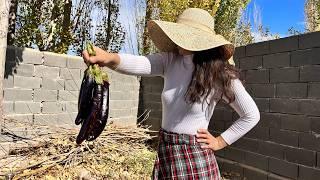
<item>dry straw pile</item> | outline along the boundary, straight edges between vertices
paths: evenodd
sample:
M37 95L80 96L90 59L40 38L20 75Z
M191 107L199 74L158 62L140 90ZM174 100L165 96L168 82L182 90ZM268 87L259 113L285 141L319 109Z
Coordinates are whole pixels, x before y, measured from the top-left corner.
M85 142L80 145L76 145L75 140L78 130L37 125L32 125L33 138L29 138L23 139L10 148L9 154L0 158L0 179L150 179L154 161L157 153L149 147L146 142L153 138L150 134L151 130L147 127L120 127L111 123L106 128L102 134L93 142ZM12 120L11 123L15 123L15 127L24 125ZM3 133L10 133L10 129L4 127Z
M11 125L8 127L2 127L2 135L10 136L16 141L11 143L8 154L4 156L0 156L0 180L5 179L26 179L65 180L81 179L85 180L98 179L150 179L156 154L155 150L149 145L149 142L154 143L152 134L156 133L145 126L135 127L121 127L110 123L99 137L94 142L84 142L80 145L75 144L75 139L79 130L73 128L57 127L22 123L15 120L6 119L6 123ZM29 132L27 137L20 137L14 134L13 129L22 128ZM242 179L239 175L224 172L222 180L235 179ZM0 150L4 148L0 142Z

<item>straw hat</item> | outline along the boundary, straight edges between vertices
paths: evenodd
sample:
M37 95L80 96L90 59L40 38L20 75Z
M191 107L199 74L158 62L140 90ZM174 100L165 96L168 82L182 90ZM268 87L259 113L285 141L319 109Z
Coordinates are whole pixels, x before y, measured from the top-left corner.
M222 36L215 33L214 28L214 18L206 11L202 9L196 8L189 8L185 10L179 15L175 23L166 21L156 20L152 20L148 21L147 26L151 38L157 48L161 51L169 52L172 51L176 51L177 45L185 49L191 51L200 51L222 46L220 47L223 51L223 59L228 60L230 64L234 64L232 56L234 52L234 47L232 43L228 41Z

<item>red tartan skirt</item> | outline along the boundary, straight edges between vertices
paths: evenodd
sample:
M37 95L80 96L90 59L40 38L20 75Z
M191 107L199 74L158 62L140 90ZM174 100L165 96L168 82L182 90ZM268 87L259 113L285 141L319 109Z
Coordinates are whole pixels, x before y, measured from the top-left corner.
M152 179L156 180L161 179L177 179L192 180L196 179L207 180L220 180L221 178L219 168L213 150L209 149L202 149L201 144L196 141L196 137L193 135L183 134L179 134L171 132L168 132L161 128L159 132L159 142L157 156L154 166L152 175Z

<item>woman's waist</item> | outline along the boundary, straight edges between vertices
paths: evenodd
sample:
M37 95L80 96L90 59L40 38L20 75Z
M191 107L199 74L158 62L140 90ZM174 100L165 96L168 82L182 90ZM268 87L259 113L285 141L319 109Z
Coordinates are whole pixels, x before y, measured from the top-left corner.
M171 144L180 144L197 145L201 145L199 144L201 143L197 142L197 138L195 134L193 134L179 133L166 130L164 128L160 128L159 133L159 138L160 142L163 142Z
M196 135L199 128L200 129L207 129L210 121L205 118L206 117L200 116L196 116L190 117L190 116L186 118L185 117L181 117L177 118L178 117L172 118L173 117L164 116L161 123L161 128L166 131L169 132L177 134L184 134L184 136L189 135Z

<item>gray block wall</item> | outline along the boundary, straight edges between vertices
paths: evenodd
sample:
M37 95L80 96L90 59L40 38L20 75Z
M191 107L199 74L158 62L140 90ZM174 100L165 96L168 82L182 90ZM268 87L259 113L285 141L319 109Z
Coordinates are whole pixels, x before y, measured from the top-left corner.
M147 125L149 125L152 130L159 130L160 126L161 126L162 112L161 94L163 87L163 85L164 81L162 77L141 77L139 101L139 107L138 112L142 117L139 119L142 120L143 118L147 119L143 123Z
M254 99L260 111L261 117L260 122L247 134L229 147L216 152L217 157L221 171L227 171L237 172L243 177L255 180L294 179L315 180L320 179L320 32L307 34L252 44L236 48L235 57L236 64L245 76L246 83L245 87ZM158 77L143 77L141 84L142 90L139 111L151 110L147 124L152 125L154 129L159 129L162 116L160 95L163 87L163 79ZM208 129L217 136L232 124L238 117L237 113L227 105L219 104L215 110Z
M15 119L21 121L25 121L31 124L58 125L78 128L73 124L78 110L77 105L79 90L86 65L81 57L64 55L47 52L42 52L31 49L25 48L8 47L7 52L4 86L4 108L6 119ZM121 74L106 68L110 80L110 107L109 120L124 125L135 125L137 120L139 89L139 82L138 77ZM11 125L7 120L1 123L2 130ZM13 140L0 134L0 142ZM13 126L10 130L15 131Z

